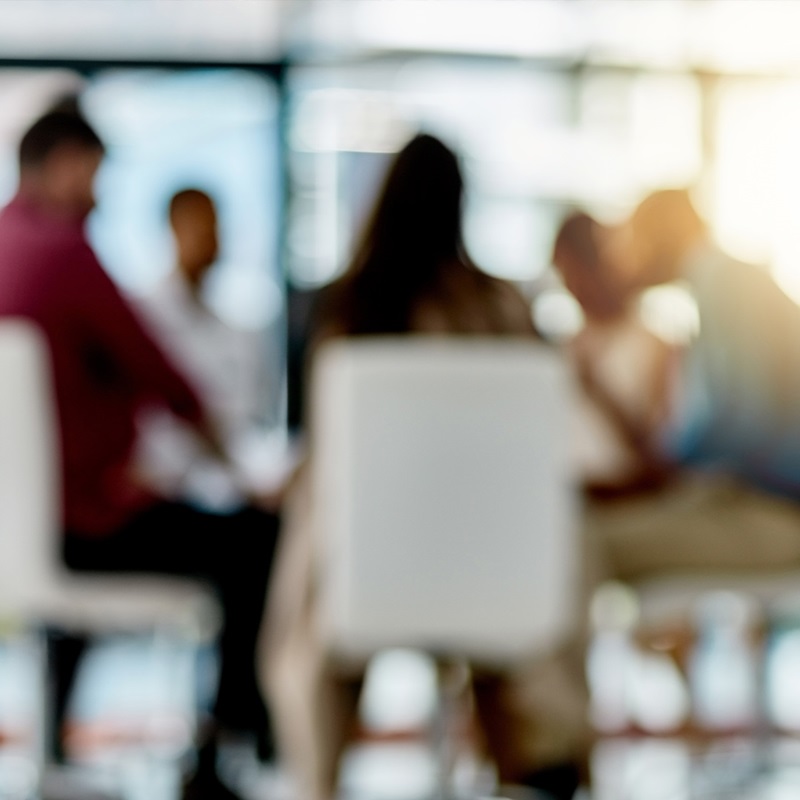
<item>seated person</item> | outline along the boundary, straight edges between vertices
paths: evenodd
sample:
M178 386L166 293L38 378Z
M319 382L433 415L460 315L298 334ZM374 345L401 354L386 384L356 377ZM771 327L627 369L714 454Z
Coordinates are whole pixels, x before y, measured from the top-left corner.
M176 258L174 269L140 301L141 311L157 339L199 388L233 461L234 467L209 457L191 427L162 410L152 409L142 420L138 463L144 477L164 495L212 510L229 511L245 504L248 490L264 495L277 491L286 470L276 418L270 413L278 393L270 383L270 358L263 329L234 328L218 317L205 302L204 290L218 257L218 226L215 205L209 195L197 189L185 189L176 193L169 202L169 219L175 244Z
M636 255L619 248L631 241L629 232L611 231L582 213L565 220L556 239L553 258L566 284L584 309L585 325L568 346L583 388L581 427L585 436L604 442L603 459L578 463L587 491L585 514L587 569L590 586L605 578L636 579L669 571L780 569L800 562L800 508L748 476L746 460L714 459L681 458L678 443L686 407L697 388L692 382L695 349L705 347L704 336L715 342L717 325L699 302L700 329L694 341L682 346L662 341L643 324L638 303L642 288L651 284L636 267ZM725 370L736 371L735 364L747 361L748 349L739 346L745 333L737 327L748 323L742 318L726 343ZM722 432L729 402L703 406L709 428ZM740 375L742 392L762 391L756 375ZM651 253L653 270L669 263L665 252L657 252L654 236ZM677 238L674 231L663 239L665 247L674 248ZM731 438L740 437L743 432L731 429ZM640 253L647 249L640 240Z
M213 742L224 735L249 735L267 739L267 713L255 676L254 653L276 535L276 516L250 506L228 515L210 514L158 495L139 481L134 460L137 415L147 406L166 407L193 427L212 454L225 461L225 448L197 391L145 331L140 320L104 271L85 238L84 222L94 203L93 180L104 152L101 140L75 107L64 106L46 113L29 127L19 145L19 187L16 195L0 214L0 316L28 318L42 330L49 347L60 436L63 554L68 568L78 572L164 573L205 578L219 593L224 615L220 644L221 665L208 746L185 790L187 798L232 798L233 794L216 778ZM66 656L56 648L58 711L63 712L82 643ZM54 726L56 748L60 747L60 717Z
M735 260L712 242L710 233L685 190L660 190L646 197L633 212L628 227L628 282L635 290L679 280L690 290L698 307L699 333L682 354L680 374L681 393L670 424L669 443L674 457L681 462L722 469L764 489L796 499L800 497L800 416L796 413L800 399L800 307L782 291L765 268Z
M555 239L552 260L567 289L578 302L583 312L583 326L566 344L566 350L580 384L577 444L580 448L577 467L584 487L592 496L618 496L660 486L671 477L677 467L655 448L653 432L659 429L668 415L668 408L678 356L678 348L657 335L644 323L634 294L625 290L620 275L604 251L612 232L585 213L577 212L563 219Z
M323 291L318 308L310 358L322 343L334 337L429 334L534 338L530 307L514 286L481 272L465 252L461 229L462 180L456 156L436 138L421 134L410 141L393 162L367 228L346 273ZM263 682L270 692L278 745L298 783L298 792L308 800L331 800L336 792L340 759L352 729L362 676L332 665L316 631L317 597L314 586L311 518L314 501L305 472L302 468L286 501L282 539L264 639ZM563 790L559 797L569 797L577 786L573 771L557 787L557 770L547 772L554 762L573 757L577 747L559 716L549 715L535 730L530 726L523 730L506 675L479 674L473 684L478 714L489 750L502 782L542 785Z

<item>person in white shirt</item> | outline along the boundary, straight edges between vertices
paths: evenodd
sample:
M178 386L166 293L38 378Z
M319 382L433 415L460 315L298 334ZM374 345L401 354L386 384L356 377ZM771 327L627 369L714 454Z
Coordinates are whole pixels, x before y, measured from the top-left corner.
M205 284L219 256L217 212L211 196L198 189L184 189L173 196L169 205L169 218L176 249L175 267L142 301L142 312L167 351L193 381L208 406L237 467L233 469L206 456L191 430L165 414L149 413L144 420L139 465L147 480L170 497L186 500L210 510L228 511L244 503L248 492L255 491L262 499L278 481L263 457L273 440L279 438L273 430L276 421L269 419L270 394L269 355L264 331L232 327L211 311L204 298ZM261 455L261 471L254 465Z

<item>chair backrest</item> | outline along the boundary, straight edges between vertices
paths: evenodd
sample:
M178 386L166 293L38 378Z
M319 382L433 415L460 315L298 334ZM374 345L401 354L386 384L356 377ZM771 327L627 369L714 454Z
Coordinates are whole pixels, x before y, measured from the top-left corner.
M515 340L410 337L338 340L320 350L312 378L311 455L314 529L318 536L322 629L335 653L363 659L383 647L405 646L468 657L475 661L506 662L554 646L571 631L577 611L578 551L572 470L569 461L569 385L566 368L559 355L542 345Z
M26 609L28 599L52 582L57 563L58 521L60 516L58 455L55 416L47 346L43 336L33 324L20 318L0 319L0 608L3 614Z

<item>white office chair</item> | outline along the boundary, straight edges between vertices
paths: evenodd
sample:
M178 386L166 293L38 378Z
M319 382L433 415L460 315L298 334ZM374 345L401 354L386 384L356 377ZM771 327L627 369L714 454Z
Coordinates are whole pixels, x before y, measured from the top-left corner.
M438 658L464 659L475 665L502 666L557 646L572 630L577 615L579 554L568 439L569 395L566 370L557 353L537 344L511 340L405 337L338 341L325 346L316 360L312 401L312 473L320 565L322 625L331 652L344 661L364 661L383 648L402 646L424 650ZM443 759L438 796L449 796L447 762Z
M158 631L190 637L196 641L208 641L218 629L221 615L216 601L208 588L193 580L160 576L85 576L69 572L60 560L58 462L55 418L46 345L36 327L21 319L0 320L0 540L0 617L24 627L51 625L91 633ZM44 762L50 709L42 708L39 758Z

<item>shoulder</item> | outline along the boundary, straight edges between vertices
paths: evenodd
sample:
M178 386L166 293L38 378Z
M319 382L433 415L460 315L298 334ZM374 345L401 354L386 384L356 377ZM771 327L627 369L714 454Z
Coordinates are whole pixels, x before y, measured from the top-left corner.
M697 278L697 287L703 296L699 298L707 306L720 307L730 305L751 315L761 315L766 318L774 314L776 322L783 317L800 320L800 307L784 290L775 279L768 267L739 260L718 249L709 258L707 262L696 267L694 273Z
M483 298L487 305L493 309L494 317L499 323L501 328L500 332L527 334L533 333L533 326L531 308L530 304L520 289L514 284L506 280L491 276L475 268L473 274L478 296Z
M417 317L427 319L430 325L437 323L436 328L449 328L450 332L519 335L531 335L534 331L529 305L522 294L513 284L491 276L472 265L456 262L443 269L439 281L433 291L422 299L417 308Z
M307 317L306 335L310 339L316 341L325 339L339 334L348 332L348 326L355 303L355 298L360 292L357 278L350 275L345 275L320 288L308 299L306 311Z

